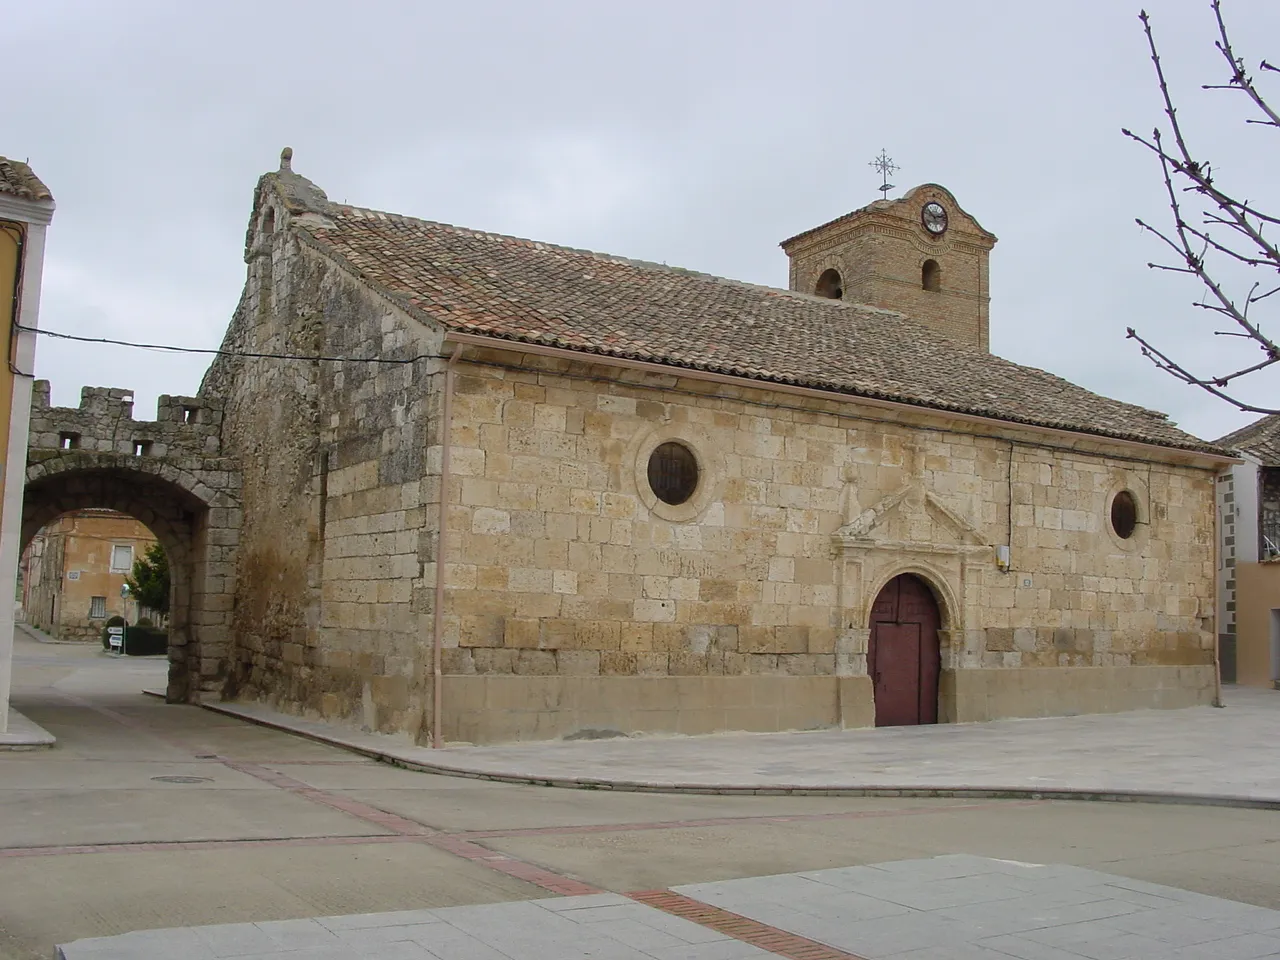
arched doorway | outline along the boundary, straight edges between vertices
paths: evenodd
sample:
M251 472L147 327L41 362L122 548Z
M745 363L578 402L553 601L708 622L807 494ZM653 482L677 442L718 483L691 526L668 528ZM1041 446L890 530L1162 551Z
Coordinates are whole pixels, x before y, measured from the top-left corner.
M204 481L216 479L210 471L200 477L163 462L107 454L79 453L34 458L29 464L24 494L21 551L42 527L61 515L87 508L106 508L134 518L149 528L167 553L171 576L169 674L167 697L173 703L220 695L226 676L235 545L238 540L238 512L234 499Z
M868 653L868 669L873 681L876 727L937 723L940 662L939 629L941 625L940 610L932 592L924 581L912 574L902 574L892 579L882 588L872 607Z

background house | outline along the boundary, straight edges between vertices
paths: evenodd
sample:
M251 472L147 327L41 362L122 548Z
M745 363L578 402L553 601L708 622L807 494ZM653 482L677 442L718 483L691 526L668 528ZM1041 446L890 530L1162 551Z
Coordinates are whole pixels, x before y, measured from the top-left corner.
M1219 476L1217 501L1220 518L1219 616L1224 680L1252 686L1280 685L1280 417L1272 414L1218 440L1219 445L1237 449L1244 460Z
M73 512L59 518L36 535L22 557L23 605L27 622L61 639L99 640L106 619L120 615L132 624L150 612L140 609L135 599L122 597L122 588L135 562L157 540L146 527L131 517L111 510L93 509Z

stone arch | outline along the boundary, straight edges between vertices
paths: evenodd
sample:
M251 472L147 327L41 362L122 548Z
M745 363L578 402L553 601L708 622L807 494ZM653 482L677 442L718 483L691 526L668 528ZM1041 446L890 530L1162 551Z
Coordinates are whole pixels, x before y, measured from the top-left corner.
M832 266L822 272L815 285L815 295L826 298L840 300L844 298L844 281L839 271Z
M887 584L901 574L910 574L921 580L930 590L938 607L941 620L941 630L950 633L958 628L960 609L955 589L944 572L928 562L916 559L889 564L872 582L865 595L864 608L859 614L863 626L869 629L873 604Z
M239 509L234 498L189 470L165 461L119 455L76 451L29 462L24 493L21 539L22 551L41 528L64 513L87 508L108 508L131 516L150 528L169 556L171 573L169 670L166 698L171 702L186 702L219 695L226 676L235 548L238 542ZM230 479L230 474L214 473L219 477Z
M943 631L942 616L943 606L936 586L927 575L908 570L896 574L879 586L869 604L867 640L867 667L872 683L872 702L875 726L892 726L936 723L942 714L941 693Z
M921 268L921 285L923 290L938 293L941 289L941 268L937 260L931 258L924 261Z

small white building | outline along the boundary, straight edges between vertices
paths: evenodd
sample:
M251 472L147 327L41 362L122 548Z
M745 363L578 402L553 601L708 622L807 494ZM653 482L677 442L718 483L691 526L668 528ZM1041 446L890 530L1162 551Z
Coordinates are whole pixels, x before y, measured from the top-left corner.
M7 455L3 467L3 506L0 512L0 584L11 585L0 590L0 737L8 732L13 642L14 584L17 574L35 343L33 330L37 325L46 230L55 209L52 195L27 164L0 156L0 302L9 313L4 326L16 334L9 339L9 364L0 365L0 440Z

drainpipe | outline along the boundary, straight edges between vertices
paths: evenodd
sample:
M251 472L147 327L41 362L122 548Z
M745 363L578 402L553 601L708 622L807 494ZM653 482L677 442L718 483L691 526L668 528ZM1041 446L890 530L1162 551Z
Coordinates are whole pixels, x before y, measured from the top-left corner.
M439 511L436 556L436 575L433 616L433 691L432 748L438 749L443 746L441 730L442 716L442 656L448 505L448 488L450 469L452 402L455 366L465 347L457 344L446 365L443 389L443 405L440 424L442 450L439 489Z
M1221 708L1225 706L1222 696L1222 682L1220 653L1220 624L1221 580L1227 575L1223 563L1222 534L1222 507L1219 500L1219 473L1215 472L1213 480L1214 530L1214 547L1215 565L1213 581L1212 614L1214 673L1214 697L1212 706Z

